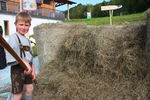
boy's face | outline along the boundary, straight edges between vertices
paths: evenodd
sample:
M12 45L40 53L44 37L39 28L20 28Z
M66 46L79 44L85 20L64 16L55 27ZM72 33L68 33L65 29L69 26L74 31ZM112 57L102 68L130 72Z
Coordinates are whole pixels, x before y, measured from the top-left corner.
M19 34L24 35L28 32L30 27L30 23L23 20L19 20L15 22L16 29Z

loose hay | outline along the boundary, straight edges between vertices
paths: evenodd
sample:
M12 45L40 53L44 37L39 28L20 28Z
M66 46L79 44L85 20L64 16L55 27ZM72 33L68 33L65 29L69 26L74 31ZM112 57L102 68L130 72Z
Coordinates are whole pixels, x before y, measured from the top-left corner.
M38 81L39 83L38 87L35 87L34 94L34 100L150 100L150 71L147 64L145 50L145 30L145 26L135 25L131 25L129 26L124 26L118 27L120 26L108 27L85 27L82 31L78 31L78 29L70 29L69 34L64 40L61 46L58 51L55 59L48 64L43 70L38 77Z

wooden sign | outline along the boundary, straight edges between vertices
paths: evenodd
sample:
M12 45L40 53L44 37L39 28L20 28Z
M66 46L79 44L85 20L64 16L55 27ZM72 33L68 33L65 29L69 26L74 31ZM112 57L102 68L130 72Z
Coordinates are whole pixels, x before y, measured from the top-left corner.
M112 21L113 11L114 10L122 8L122 5L109 5L105 6L101 6L101 10L104 11L105 11L109 10L110 20L110 25L112 25Z
M114 10L122 8L122 5L110 5L106 6L101 6L101 10L103 11L108 10Z

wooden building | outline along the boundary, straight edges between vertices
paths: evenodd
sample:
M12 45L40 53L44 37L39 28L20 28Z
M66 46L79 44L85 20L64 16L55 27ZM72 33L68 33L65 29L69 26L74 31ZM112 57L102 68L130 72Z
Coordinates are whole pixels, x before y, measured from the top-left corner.
M57 11L56 8L56 7L61 6L65 4L71 5L76 3L68 0L36 0L37 2L37 10L35 11L29 11L30 14L36 16L43 16L48 17L54 19L52 18L57 19L64 20L64 15L61 11ZM0 11L5 12L17 13L23 8L20 8L20 1L22 0L0 0ZM23 0L22 1L23 3Z

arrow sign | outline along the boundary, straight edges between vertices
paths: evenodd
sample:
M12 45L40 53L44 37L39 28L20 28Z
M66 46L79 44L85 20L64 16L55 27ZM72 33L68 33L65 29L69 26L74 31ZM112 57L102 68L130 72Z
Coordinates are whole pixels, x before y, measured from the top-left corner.
M101 10L103 11L108 10L114 10L122 8L122 5L110 5L106 6L101 6Z

